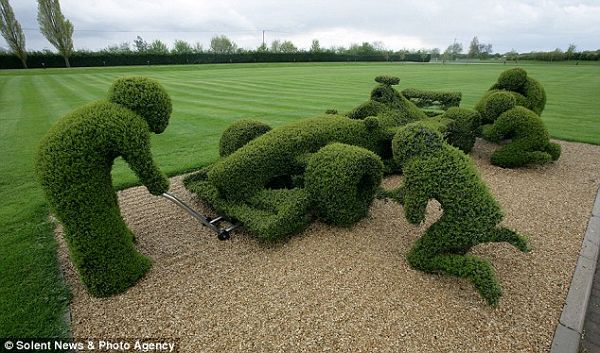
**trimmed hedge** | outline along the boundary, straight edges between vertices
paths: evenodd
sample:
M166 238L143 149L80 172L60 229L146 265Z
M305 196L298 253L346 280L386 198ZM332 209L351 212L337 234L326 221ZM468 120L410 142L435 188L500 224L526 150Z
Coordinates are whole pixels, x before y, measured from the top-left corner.
M494 93L499 92L508 92L516 99L516 105L523 106L533 111L540 116L543 111L546 101L546 94L542 85L536 80L528 76L526 70L519 68L512 68L501 73L497 81L480 100L474 108L484 116L484 121L490 123L498 116L487 116L485 109L487 102Z
M327 52L316 53L310 52L286 53L252 52L229 54L202 53L190 54L151 54L129 53L75 52L70 58L71 67L129 66L134 65L159 65L182 64L248 63L275 62L351 62L364 61L385 62L389 61L396 62L430 62L431 55L424 57L417 53L395 54L356 55L344 54L338 54ZM57 54L36 52L28 54L27 63L29 68L46 68L65 67L64 58ZM0 69L22 69L22 63L16 56L9 54L0 54Z
M491 305L496 306L501 295L501 289L490 262L466 253L475 245L488 242L508 242L522 251L528 251L526 239L514 231L498 226L503 217L500 207L482 180L473 162L462 152L444 142L443 137L439 132L420 125L412 125L400 130L394 137L393 144L394 158L403 165L404 181L403 188L396 192L397 196L402 198L406 217L409 222L418 224L425 220L428 201L434 197L441 205L443 213L439 220L427 229L424 235L417 241L407 255L407 260L412 267L430 273L437 273L441 272L456 276L468 278L486 301Z
M228 127L223 133L219 142L219 152L221 157L226 157L245 145L249 142L257 137L262 135L272 129L269 126L256 120L243 119L235 122Z
M109 101L125 107L136 113L145 119L149 126L151 131L158 134L162 133L167 127L172 109L172 103L167 93L157 81L145 77L135 76L117 79L109 89L108 98Z
M245 201L230 201L222 198L217 188L208 181L208 167L184 179L185 187L206 203L219 212L240 221L248 231L263 239L272 240L301 231L310 221L309 199L305 190L300 188L282 189L262 189Z
M345 115L352 119L363 119L370 116L377 116L380 120L382 126L386 128L393 128L404 125L413 121L427 118L427 115L393 88L392 85L399 82L399 78L390 76L377 76L375 80L381 83L373 89L370 96L370 100L360 105Z
M41 141L36 160L36 173L52 210L63 225L65 237L71 257L81 279L92 295L103 297L122 292L131 286L151 268L151 261L136 250L133 243L134 236L121 217L116 195L112 186L111 169L115 158L122 156L150 192L157 196L168 190L169 184L167 179L160 171L153 161L150 149L150 130L160 132L167 126L171 105L170 100L162 88L156 81L137 77L117 80L110 91L111 99L124 102L144 115L138 114L124 106L106 101L96 102L77 109L59 120L48 132ZM148 111L143 108L146 103L154 108Z
M317 216L329 223L340 225L352 225L367 215L383 176L383 164L379 156L370 151L360 147L337 143L333 143L322 148L310 158L305 173L305 184L314 210Z
M452 107L459 107L462 97L462 92L452 92L430 91L408 88L401 92L403 96L413 102L417 107L421 108L440 107L441 110L446 110Z
M475 142L475 133L479 126L480 117L478 112L456 107L461 101L461 92L439 92L410 89L405 90L400 93L393 88L392 84L399 82L399 78L388 76L377 76L376 81L381 83L371 92L371 100L360 105L346 115L352 119L363 119L369 116L375 116L379 119L381 126L393 133L399 128L408 124L422 122L427 126L435 128L446 136L448 142L466 152L470 152ZM405 97L404 91L413 97L422 97L421 102L443 102L445 112L430 114L426 111L422 110L412 101ZM388 163L388 171L396 171L399 166Z
M271 130L256 138L226 157L207 168L185 179L184 183L187 188L212 207L232 218L237 219L251 232L264 239L273 239L294 233L301 229L310 221L311 210L320 210L316 215L329 222L349 225L363 216L373 200L374 190L378 185L377 178L383 167L377 154L391 156L390 135L380 125L377 118L369 118L359 121L340 116L327 115L294 123ZM337 186L319 190L327 195L319 194L316 185L330 180L331 172L337 176ZM336 202L339 207L347 207L336 216L328 212L328 202ZM348 156L340 156L326 168L323 164L325 160L331 160L331 153L347 152ZM361 193L345 194L353 187L361 189ZM361 172L368 176L353 180ZM354 145L352 146L334 144L337 142ZM333 196L337 187L338 195ZM366 166L371 171L363 171ZM344 185L339 184L343 179Z
M208 173L208 179L219 191L221 197L231 201L240 201L247 200L260 190L265 188L271 180L278 177L302 174L307 163L306 154L314 153L329 143L338 142L360 146L382 155L385 148L386 133L378 124L376 119L363 121L349 119L345 117L331 115L325 118L321 117L309 119L294 123L272 130L250 142L226 158L215 163Z
M524 166L532 164L544 164L559 158L561 153L561 149L560 145L550 142L549 134L540 117L533 112L521 106L517 106L501 114L499 118L495 121L493 125L484 125L482 131L483 137L492 142L498 142L507 138L511 139L510 143L501 147L492 154L491 159L491 163L498 166L509 168Z

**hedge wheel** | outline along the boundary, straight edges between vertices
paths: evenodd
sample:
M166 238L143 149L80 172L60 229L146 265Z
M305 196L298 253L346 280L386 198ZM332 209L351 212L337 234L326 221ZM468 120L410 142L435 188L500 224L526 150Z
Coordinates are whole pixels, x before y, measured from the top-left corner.
M338 225L352 225L367 215L383 176L383 164L380 158L372 152L364 148L338 143L334 143L322 148L309 159L305 175L305 186L314 209L317 216L326 222Z

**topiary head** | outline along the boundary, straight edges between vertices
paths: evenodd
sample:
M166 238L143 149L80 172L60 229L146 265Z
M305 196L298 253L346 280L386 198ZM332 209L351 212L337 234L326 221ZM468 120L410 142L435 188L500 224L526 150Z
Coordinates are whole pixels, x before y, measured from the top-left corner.
M517 103L516 99L513 94L505 91L499 91L489 95L484 105L484 123L493 123L502 113L511 109L515 107Z
M524 69L520 68L514 68L505 71L501 73L498 79L497 85L501 88L508 90L517 92L521 92L523 88L527 81L527 73Z
M399 84L400 80L399 77L385 75L381 75L376 77L375 76L375 81L379 83L391 86L391 85L395 85Z
M116 80L108 91L108 100L112 102L123 106L133 111L146 120L151 131L158 134L163 132L167 127L172 109L171 99L162 86L158 81L144 77L124 77Z
M441 150L444 144L444 139L441 133L437 131L420 124L411 124L399 130L394 137L392 141L392 146L394 157L394 161L399 165L403 165L409 160L416 157L424 157L435 153Z
M399 93L395 90L389 85L382 84L376 87L371 93L371 100L374 101L386 104L389 104L395 102L400 99L399 97Z

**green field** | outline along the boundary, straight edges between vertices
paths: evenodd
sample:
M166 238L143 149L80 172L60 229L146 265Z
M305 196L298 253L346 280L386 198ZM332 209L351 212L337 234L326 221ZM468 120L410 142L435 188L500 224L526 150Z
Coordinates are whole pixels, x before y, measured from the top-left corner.
M380 63L330 63L326 64L259 64L145 67L0 71L0 273L0 337L15 336L41 337L64 336L69 332L63 320L69 297L56 263L56 246L43 197L32 172L33 160L38 141L57 119L72 109L91 101L104 98L108 87L115 78L126 75L142 75L152 77L163 83L173 100L173 113L170 125L164 134L153 137L153 153L161 168L171 175L202 166L216 159L218 142L221 133L232 121L242 118L255 118L276 126L295 120L320 114L331 107L343 112L367 100L376 75L389 74L401 77L400 89L410 87L428 89L462 91L464 107L472 107L484 92L508 66L493 64L452 65ZM600 65L569 65L532 64L522 66L546 87L548 102L542 117L554 138L600 144ZM134 175L119 161L113 173L116 186L121 187L135 183Z

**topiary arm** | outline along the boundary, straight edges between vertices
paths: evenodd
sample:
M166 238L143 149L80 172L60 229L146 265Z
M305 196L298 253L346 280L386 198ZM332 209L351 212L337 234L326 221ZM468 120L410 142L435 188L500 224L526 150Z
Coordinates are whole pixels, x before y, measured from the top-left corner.
M401 188L402 192L405 215L406 219L412 224L418 224L425 220L427 203L428 205L429 196L426 191L427 189L427 181L425 177L426 173L423 173L423 168L418 166L419 162L417 161L412 163L409 168L405 168L405 182Z
M128 129L129 133L123 144L122 157L139 178L143 185L145 185L150 193L154 195L160 195L168 191L169 185L169 181L161 172L153 160L150 148L150 136L148 130L141 127L136 126Z

